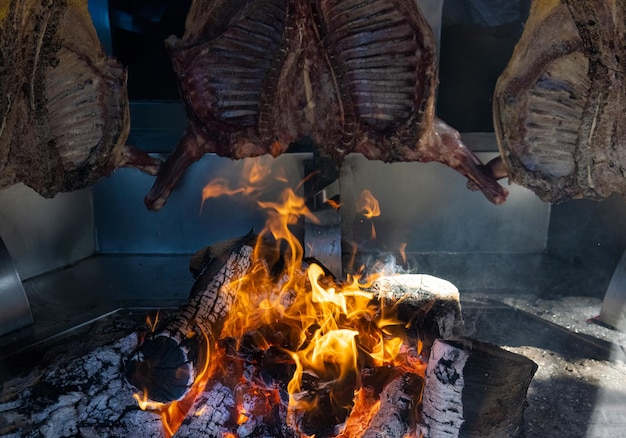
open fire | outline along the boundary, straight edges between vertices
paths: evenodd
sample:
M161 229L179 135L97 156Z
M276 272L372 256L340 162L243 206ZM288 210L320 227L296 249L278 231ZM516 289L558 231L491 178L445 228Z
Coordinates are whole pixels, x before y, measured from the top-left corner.
M258 233L212 245L197 252L191 259L190 268L195 280L188 298L180 307L153 315L140 327L132 309L76 330L68 344L61 336L42 348L46 355L35 368L4 383L0 400L0 434L11 437L32 436L160 437L164 436L253 437L452 437L457 436L518 437L521 432L526 392L537 366L524 356L465 337L458 290L450 282L431 276L395 272L391 264L367 263L360 276L338 279L319 262L306 256L298 236L301 217L311 222L316 220L284 176L269 173L263 168L249 168L244 185L215 180L204 189L204 209L212 208L209 197L240 193L254 198L267 212L268 222ZM365 192L357 205L367 232L378 211L374 197ZM269 176L287 188L279 201L260 198L271 191L262 186ZM15 366L29 362L21 359L40 353L30 349L16 356Z
M248 236L228 248L228 258L220 274L227 277L217 288L197 288L195 295L216 294L199 300L190 299L193 304L217 309L211 314L202 313L205 309L196 309L190 321L185 315L153 324L153 330L136 355L127 362L128 378L143 393L135 395L142 408L160 411L167 436L173 435L188 415L205 416L210 406L193 406L200 394L215 387L217 381L230 383L229 388L236 402L232 408L233 414L223 426L223 434L227 437L229 424L243 430L249 428L248 424L262 419L263 427L270 427L274 420L264 417L277 414L295 434L314 435L336 435L354 406L355 391L363 390L363 373L386 374L378 380L390 380L403 372L424 375L425 362L420 360L421 344L418 336L411 340L404 326L412 322L397 320L394 307L376 303L374 292L367 290L376 276L349 278L346 283L337 281L319 263L305 259L303 247L289 229L301 218L317 221L302 199L287 187L280 202L257 202L267 213L267 224L258 236ZM261 192L265 179L270 176L267 168L258 165L245 169L247 180L238 188L230 188L227 180L217 179L203 189L203 201L214 196L240 194L256 198ZM162 342L162 338L177 340L170 346L159 345L159 354L185 348L193 350L173 369L166 366L167 357L146 357L146 352ZM368 219L380 214L377 202L371 193L365 192L358 207ZM380 403L367 402L364 395L357 396L362 411L368 405L369 414L361 413L361 422L367 424L375 414ZM214 269L222 263L212 259L203 269ZM164 387L163 380L176 379L175 388ZM224 300L221 306L211 306L214 300ZM177 333L184 325L187 333ZM413 396L419 402L419 393ZM378 393L369 396L377 399Z
M443 418L421 418L422 393L427 381L427 362L436 341L461 335L462 323L457 289L448 282L430 276L394 275L393 266L365 276L350 276L344 281L337 279L317 261L305 257L303 247L290 229L302 218L317 220L292 188L286 188L279 203L258 200L270 173L265 167L244 169L245 180L235 189L225 179L214 180L203 189L203 200L222 195L242 194L254 198L267 213L266 227L257 235L250 234L238 240L198 251L191 265L197 279L187 302L166 318L148 324L152 331L146 334L138 349L124 362L127 380L139 391L135 396L141 408L160 413L166 436L203 434L216 437L279 436L338 436L343 437L382 436L394 437L425 436L434 427L427 422L451 422L443 407ZM369 219L380 214L377 200L366 190L357 205L361 213ZM454 353L438 365L459 378L453 362L460 354ZM434 394L424 404L441 404ZM289 184L281 174L273 179Z

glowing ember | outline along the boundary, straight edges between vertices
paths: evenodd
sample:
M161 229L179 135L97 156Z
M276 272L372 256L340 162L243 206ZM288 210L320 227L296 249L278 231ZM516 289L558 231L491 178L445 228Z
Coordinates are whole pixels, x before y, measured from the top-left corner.
M173 435L210 379L230 376L229 366L239 366L238 352L250 350L259 357L272 354L278 357L278 370L291 372L285 389L278 378L268 379L273 382L266 388L241 380L234 391L236 401L231 422L243 428L256 417L268 415L274 405L281 404L280 391L288 390L287 420L290 427L302 436L309 434L312 423L326 422L324 426L331 429L345 420L355 404L355 394L362 390L362 369L366 367L387 369L393 367L411 368L411 372L423 373L423 362L407 359L407 355L420 355L419 346L407 347L404 324L395 317L396 308L376 301L373 293L365 290L374 278L348 278L346 282L336 281L314 262L304 262L304 249L290 228L304 218L314 222L318 221L294 190L286 188L277 202L259 200L267 179L271 177L276 181L285 181L284 175L273 176L269 167L249 165L245 170L247 177L239 180L239 187L232 188L226 179L217 179L209 183L202 192L203 203L209 198L224 195L241 195L251 198L266 212L267 220L258 237L250 268L227 287L237 290L237 295L223 322L217 349L204 332L208 353L202 370L183 399L167 404L149 402L147 393L135 396L141 408L160 413L168 437ZM359 209L368 220L381 214L378 203L369 191L363 191L359 201ZM282 270L278 274L270 267L267 252L268 241L284 259ZM377 410L378 403L356 397L360 417L371 418ZM202 406L190 415L203 415L208 407ZM148 322L153 331L157 320ZM228 339L234 340L235 345L228 347ZM254 337L252 347L245 343ZM222 436L238 436L229 432Z

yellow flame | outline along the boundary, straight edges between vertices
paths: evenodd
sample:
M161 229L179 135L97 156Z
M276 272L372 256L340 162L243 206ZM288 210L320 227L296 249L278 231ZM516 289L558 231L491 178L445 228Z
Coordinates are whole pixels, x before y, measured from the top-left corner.
M248 413L242 405L238 405L237 407L238 413L237 421L237 425L241 425L245 423L249 420L249 415Z
M406 265L407 258L406 253L407 244L406 242L402 242L399 248L399 253L401 257L403 264Z
M208 334L202 331L205 342L206 357L201 370L196 377L188 394L182 399L168 403L154 402L149 400L149 395L148 391L144 389L142 395L136 394L132 395L137 401L140 409L153 411L159 413L163 425L166 438L171 438L181 425L192 406L198 395L203 392L215 366L214 362L212 361L210 340Z
M378 201L368 189L364 189L361 193L357 202L356 207L357 212L361 213L364 217L371 220L375 217L379 217L381 213ZM377 235L374 223L372 220L371 224L371 228L370 237L372 240L376 239Z
M254 160L248 160L244 161L244 169L242 175L243 178L246 179L248 184L254 186L258 186L263 184L272 173L271 168L263 159L258 159ZM284 174L283 176L280 178L284 178Z
M357 202L357 212L360 212L364 216L369 219L380 216L381 213L378 200L374 197L370 190L364 189L361 193Z
M154 332L157 326L158 325L160 312L158 311L157 311L154 317L154 321L151 316L152 315L148 315L146 318L146 323L150 333Z
M359 334L357 330L339 329L323 334L318 330L307 348L290 353L296 364L296 370L288 386L288 391L290 395L290 408L307 409L312 407L305 401L296 399L293 395L302 392L301 382L305 371L311 372L325 380L342 380L350 371L354 372L358 369L356 361L357 353L355 338Z
M202 194L201 211L207 199L222 196L232 196L241 194L247 197L254 197L259 195L266 188L266 184L269 178L272 174L272 170L266 157L260 157L253 159L244 160L242 174L236 187L232 188L229 179L223 177L219 177L212 180L202 189ZM275 177L276 180L285 180L284 172L280 169Z
M287 243L289 247L288 255L290 258L287 264L290 276L295 275L295 270L300 268L302 259L304 254L303 248L298 239L294 236L289 228L290 225L295 225L301 217L307 218L314 223L319 223L319 221L310 211L306 205L304 199L298 196L290 189L286 189L281 196L281 202L258 202L259 206L266 210L267 220L264 229L260 232L259 237L266 237L268 234L278 241L283 241Z
M267 220L254 249L251 266L245 275L228 285L229 290L237 291L237 297L224 322L221 336L239 339L245 334L262 326L280 322L290 327L290 347L283 347L294 362L296 369L288 385L290 400L289 410L312 408L310 398L297 397L303 389L303 377L308 373L325 382L340 381L347 378L357 381L360 375L359 358L366 354L376 366L393 365L402 354L401 322L395 318L395 309L373 304L373 293L364 291L376 277L362 278L351 276L341 283L326 275L321 266L311 263L305 271L302 262L304 251L302 245L291 229L304 217L313 222L319 222L307 207L305 201L290 188L286 188L276 202L263 201L259 199L270 177L282 183L288 182L283 172L272 173L269 168L252 159L244 165L244 173L237 188L232 188L225 178L213 180L202 191L203 202L209 198L224 195L239 195L251 198L266 214ZM147 394L135 397L142 408L160 411L168 438L176 431L194 400L203 390L220 357L212 357L205 365L189 395L191 402L176 402L166 405L149 402ZM358 208L365 218L371 219L380 215L379 203L368 190L364 190L359 199ZM281 254L285 267L279 275L269 270L268 245L274 245L275 254ZM242 424L248 421L250 413L238 402L236 423ZM271 344L260 341L259 348L267 348ZM202 415L203 406L196 414ZM235 436L227 432L224 437Z

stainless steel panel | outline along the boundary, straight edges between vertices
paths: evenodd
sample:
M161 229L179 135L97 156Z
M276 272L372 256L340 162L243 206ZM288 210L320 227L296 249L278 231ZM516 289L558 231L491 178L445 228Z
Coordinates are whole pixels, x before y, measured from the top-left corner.
M548 254L560 258L574 265L604 272L607 277L607 282L626 247L626 200L616 194L602 201L582 200L573 200L553 205L549 229Z
M306 255L315 258L336 276L341 278L343 273L342 266L342 237L341 214L334 204L341 205L341 198L339 180L339 168L337 164L331 157L314 154L314 159L304 161L306 177L304 188L308 208L315 215L316 221L305 217L304 234L304 244Z
M617 265L607 289L599 318L603 322L621 331L626 332L626 252L624 252Z
M169 153L176 147L188 123L184 107L180 101L135 101L130 103L131 129L127 143L152 153Z
M22 348L76 326L118 308L170 308L180 306L192 289L193 279L189 269L190 255L119 255L95 255L66 268L32 278L23 282L31 306L35 324L22 330L0 337L0 353ZM592 290L600 294L594 273L576 268L542 254L470 254L433 253L429 254L410 254L408 264L416 272L438 276L454 283L464 295L473 293L486 294L491 297L506 296L527 300L532 297L552 300L554 296L581 295Z
M29 327L11 333L0 338L0 352L5 353L14 349L18 350L77 326L119 308L169 308L179 306L188 295L193 283L193 278L189 270L189 256L161 255L136 256L132 255L106 256L97 255L81 261L69 267L25 280L23 284L30 303L35 324Z
M530 191L515 185L506 186L510 192L508 200L502 205L493 205L479 192L471 192L466 187L467 180L456 172L438 163L396 163L390 164L368 160L359 155L350 155L343 165L340 184L342 189L342 220L345 240L361 242L368 239L369 228L360 226L364 219L356 210L355 203L363 189L368 189L379 200L381 216L372 220L377 232L376 242L378 247L396 250L405 242L407 252L500 252L539 253L545 251L550 210L550 205L541 201ZM487 161L496 154L479 154L482 161Z
M371 190L380 203L382 215L373 221L378 233L376 244L392 250L407 242L407 252L506 252L535 253L545 251L550 205L541 201L531 192L518 186L508 186L511 193L507 202L500 206L493 205L479 192L471 192L466 187L466 179L449 168L436 163L399 163L389 164L368 160L359 155L349 155L340 170L342 236L347 242L361 240L367 237L359 234L360 217L356 211L355 202L363 188ZM259 230L264 226L264 214L254 203L238 197L222 197L208 201L201 211L201 191L204 185L214 177L227 175L236 182L244 167L244 160L235 161L208 154L191 167L162 210L155 213L147 211L142 203L154 179L131 169L120 169L111 177L100 181L94 189L95 217L99 252L105 253L188 253L214 242L243 235L252 228ZM304 177L303 159L311 154L288 154L275 159L263 157L276 170L283 167L294 187ZM277 200L279 191L266 193L266 199ZM480 156L484 161L494 157L492 153Z
M230 238L242 236L252 229L260 232L265 222L265 216L256 203L240 196L224 196L208 200L202 206L201 197L203 187L211 180L217 177L228 178L236 188L245 166L249 161L266 162L276 172L284 172L294 188L302 179L304 174L302 161L311 154L287 154L274 159L269 156L236 161L212 155L207 155L190 167L171 195L166 205L159 212L149 212L142 201L155 179L132 169L119 169L109 178L101 180L94 188L94 202L98 249L99 253L191 253L209 244ZM263 199L277 201L284 184L271 184L263 194Z
M91 188L70 193L62 193L50 199L44 198L22 184L18 184L0 191L0 234L13 257L18 273L24 279L70 264L89 256L95 252L94 224L91 194Z
M14 263L1 238L0 239L0 336L28 325L33 322L29 304L23 287L20 278L15 269Z

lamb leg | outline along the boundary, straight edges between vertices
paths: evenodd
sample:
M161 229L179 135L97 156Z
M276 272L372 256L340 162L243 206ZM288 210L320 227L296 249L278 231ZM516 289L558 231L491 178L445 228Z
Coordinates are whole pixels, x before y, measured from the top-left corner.
M171 192L188 167L200 159L205 153L203 146L206 140L199 138L193 129L187 129L178 146L168 158L162 167L153 186L150 191L145 197L144 202L147 208L152 211L156 211L163 207L167 200Z
M508 195L508 190L496 182L499 174L494 174L491 166L483 164L473 152L468 149L466 145L462 142L459 132L445 123L442 119L435 118L434 125L434 130L433 143L436 147L428 148L424 148L432 151L432 160L440 162L447 165L468 178L468 187L472 190L479 190L492 202L497 205L504 203Z

